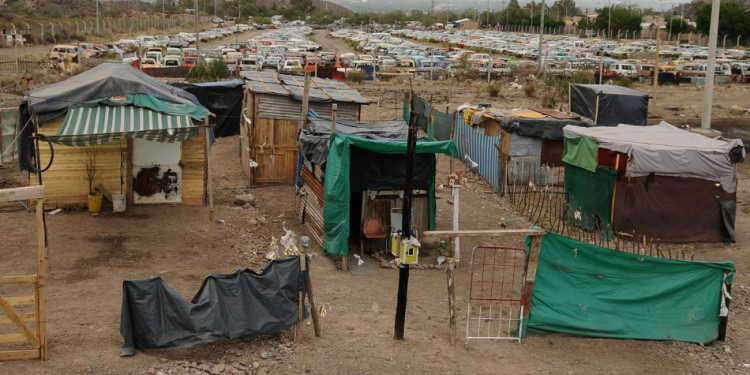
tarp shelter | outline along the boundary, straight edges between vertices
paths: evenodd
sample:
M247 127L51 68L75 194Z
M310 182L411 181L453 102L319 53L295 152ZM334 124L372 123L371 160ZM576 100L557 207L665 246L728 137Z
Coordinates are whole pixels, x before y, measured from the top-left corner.
M541 330L593 337L658 340L674 340L708 344L718 338L720 320L720 310L723 305L722 282L731 285L735 270L733 262L704 262L673 260L623 252L600 247L548 232L542 239L529 317L524 323L531 330Z
M579 84L571 84L569 94L569 107L571 112L593 119L597 125L610 126L615 126L619 124L642 125L647 125L649 94L621 86L613 85Z
M215 117L210 118L211 123L215 137L225 137L240 134L240 121L244 95L243 81L236 79L228 81L195 83L196 84L184 83L169 83L173 86L178 87L196 96L201 105L207 108Z
M293 184L297 173L298 152L297 137L302 119L302 101L304 94L304 77L280 74L267 71L242 71L241 75L245 83L246 91L241 120L241 161L243 169L253 185L282 184ZM309 92L309 108L322 116L331 117L332 105L337 103L337 119L359 121L362 105L370 103L356 91L339 81L311 77Z
M88 184L86 168L89 151L95 158L97 171L93 185L102 185L111 192L125 192L129 203L167 203L202 204L205 191L206 164L205 159L204 132L209 130L199 127L210 112L190 93L157 81L127 64L105 63L62 82L30 91L30 99L19 107L19 126L25 133L22 139L27 140L35 128L54 142L54 162L44 175L48 204L87 203ZM31 141L21 144L20 164L22 169L34 170L29 158L35 153ZM50 150L43 146L39 152L42 163L50 159Z
M271 261L260 274L248 269L238 271L232 274L213 274L206 278L196 295L188 302L180 293L169 287L164 280L158 277L146 279L124 281L121 313L120 332L124 339L120 356L132 356L137 348L142 350L187 347L214 341L249 337L281 331L298 323L299 313L298 293L306 290L305 278L300 268L300 256Z
M590 224L597 222L604 228L611 228L616 233L623 233L665 242L711 242L734 241L734 230L737 182L735 164L744 160L745 152L741 139L721 140L686 131L663 122L653 126L619 125L615 127L586 128L573 126L565 126L565 160L566 201Z
M406 145L408 126L402 119L380 123L361 123L342 121L337 121L335 134L330 134L330 119L320 118L310 118L309 127L300 134L300 151L308 165L303 164L300 169L301 178L314 188L315 182L309 179L314 173L318 181L323 179L323 189L318 189L322 199L322 210L319 214L323 221L320 226L323 247L325 251L333 255L348 255L348 242L350 231L350 209L352 192L395 190L403 191ZM415 189L427 190L431 225L434 226L434 195L435 153L457 156L458 151L453 141L444 141L432 142L421 140L417 142L415 169ZM312 167L319 172L311 173L308 167Z

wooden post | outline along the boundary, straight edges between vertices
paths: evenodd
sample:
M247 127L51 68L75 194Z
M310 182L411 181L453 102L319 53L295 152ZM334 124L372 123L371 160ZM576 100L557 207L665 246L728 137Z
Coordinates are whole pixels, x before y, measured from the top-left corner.
M454 285L455 275L455 260L451 261L449 259L447 266L447 283L448 295L449 321L450 341L451 345L455 345L456 335L456 318L455 295L455 289ZM454 258L454 240L458 240L453 236L450 240L450 252L449 257Z
M501 141L499 149L498 147L499 157L499 179L500 195L503 196L507 193L507 179L508 167L510 156L509 157L511 138L511 133L501 129Z
M318 313L316 305L314 298L313 293L312 281L310 275L310 271L308 268L308 271L304 273L306 280L306 288L308 299L310 306L314 330L316 337L322 337L319 324ZM305 261L309 260L309 255L305 255Z
M303 95L302 106L302 110L300 122L300 130L307 128L307 114L309 106L309 95L311 78L309 72L306 71L305 74Z
M617 179L616 177L615 184L612 194L611 201L610 223L611 226L613 226L613 222L615 207L616 196L617 186ZM618 173L619 174L619 167L620 153L617 153L615 163L615 168L614 168Z
M36 317L37 335L39 340L40 360L46 362L48 358L46 328L46 312L45 277L47 252L46 239L46 232L43 218L44 214L44 199L40 198L37 202L36 213L38 245L38 263L37 280L35 286L36 312Z
M302 291L298 289L298 322L295 327L294 342L298 344L301 340L302 332L302 324L304 317L304 308L303 303L304 303ZM306 261L304 253L299 255L300 269L300 274L303 275L306 271Z
M541 246L541 236L537 235L531 237L530 251L527 266L524 289L523 292L522 302L524 310L523 315L524 319L527 319L530 313L534 287Z
M208 250L207 269L209 273L212 268L211 264L212 262L213 240L214 210L211 175L210 173L211 169L210 164L210 149L209 126L209 119L207 114L204 118L204 125L203 129L204 133L204 145L205 161L206 187L209 209L208 243Z
M380 80L378 80L378 94L377 105L376 114L377 122L380 122L380 114L381 94L381 89L382 81ZM1 137L1 133L0 135Z

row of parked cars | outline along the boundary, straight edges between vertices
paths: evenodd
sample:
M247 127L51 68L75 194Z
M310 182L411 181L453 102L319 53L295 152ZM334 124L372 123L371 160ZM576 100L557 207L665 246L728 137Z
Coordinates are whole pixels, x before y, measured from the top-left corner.
M555 35L545 36L541 58L539 55L539 36L535 34L513 33L488 30L419 30L403 29L380 32L367 32L357 29L340 29L331 34L336 37L343 38L359 43L357 49L365 53L372 54L382 61L380 56L389 56L398 61L414 60L417 72L422 61L432 69L439 69L453 75L458 70L470 70L481 74L496 75L505 74L514 67L537 66L540 58L543 66L553 72L569 75L578 70L593 71L607 78L625 77L642 80L653 78L655 70L676 76L674 81L690 81L692 77L705 75L707 51L706 47L691 45L668 45L657 48L655 42L650 40L618 41L587 38L571 35ZM750 76L749 64L750 52L733 49L720 49L717 62L716 75L725 75L736 81L749 81ZM438 42L452 47L438 47L423 42Z

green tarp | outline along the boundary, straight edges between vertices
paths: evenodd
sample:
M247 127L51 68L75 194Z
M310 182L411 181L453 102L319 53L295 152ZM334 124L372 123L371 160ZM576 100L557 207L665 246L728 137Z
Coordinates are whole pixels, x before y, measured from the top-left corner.
M589 231L599 228L606 240L611 239L612 235L611 211L612 195L616 186L617 171L599 165L594 173L570 164L565 164L565 200L568 204L568 209L573 211L566 213L566 217L573 220L576 226Z
M582 137L564 137L564 151L562 159L565 163L574 165L589 171L590 172L595 172L598 164L598 145L596 141L590 138Z
M702 262L674 260L645 256L598 247L549 232L543 237L529 318L525 324L528 328L594 337L659 340L673 340L700 343L714 342L718 335L722 280L727 272L727 283L731 284L735 268L733 262Z
M405 154L407 141L388 141L374 140L333 133L330 139L329 151L326 163L326 171L324 185L324 234L323 249L331 255L342 256L348 254L348 240L350 228L350 188L349 180L350 170L350 152L352 145L366 150L386 154ZM418 141L415 153L440 153L458 157L458 149L453 141L428 142Z

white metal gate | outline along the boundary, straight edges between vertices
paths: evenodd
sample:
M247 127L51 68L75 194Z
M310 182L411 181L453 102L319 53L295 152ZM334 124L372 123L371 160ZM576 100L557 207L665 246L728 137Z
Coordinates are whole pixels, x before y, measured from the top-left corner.
M466 335L465 346L468 347L469 341L477 339L515 340L520 342L523 325L523 288L527 262L526 252L522 249L505 247L488 247L478 246L473 249L470 270L470 288L467 315Z

